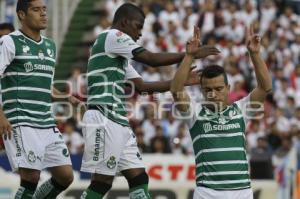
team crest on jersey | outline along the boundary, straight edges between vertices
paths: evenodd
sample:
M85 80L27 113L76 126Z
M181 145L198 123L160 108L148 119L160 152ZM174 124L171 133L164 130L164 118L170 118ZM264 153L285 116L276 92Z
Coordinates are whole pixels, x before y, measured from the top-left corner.
M54 51L49 49L47 49L47 53L52 59L54 56Z
M34 163L36 161L36 157L33 151L29 151L28 156L28 161Z
M30 72L34 70L33 64L30 62L28 62L24 64L24 67L26 72Z
M26 45L23 45L22 48L23 54L30 54L28 52L30 51L30 47Z
M116 166L116 160L115 156L111 156L107 162L107 167L110 169L114 169Z
M49 47L52 45L48 42L45 42L46 46Z
M38 56L40 60L44 60L45 58L45 57L44 53L40 50L38 54Z

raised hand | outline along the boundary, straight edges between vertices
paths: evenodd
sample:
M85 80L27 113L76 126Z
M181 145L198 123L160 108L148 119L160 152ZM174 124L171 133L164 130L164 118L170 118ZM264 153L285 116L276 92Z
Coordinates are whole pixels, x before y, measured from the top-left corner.
M220 53L220 52L216 47L207 45L199 45L201 44L200 41L201 36L200 34L200 30L199 28L195 26L194 29L194 31L193 38L187 43L186 48L186 52L187 54L192 56L196 59L204 58L210 55L216 55Z
M254 33L254 28L252 23L250 26L250 27L247 28L246 37L247 44L247 48L250 53L258 53L260 52L261 42L261 37L259 35Z

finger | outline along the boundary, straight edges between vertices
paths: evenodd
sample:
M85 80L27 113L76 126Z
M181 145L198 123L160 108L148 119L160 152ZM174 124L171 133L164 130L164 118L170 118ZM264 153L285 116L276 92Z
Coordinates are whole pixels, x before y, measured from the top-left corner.
M196 40L200 40L201 35L199 34L201 34L200 31L199 27L195 26L195 38Z
M197 38L197 28L198 27L194 26L193 35L193 40L196 40Z

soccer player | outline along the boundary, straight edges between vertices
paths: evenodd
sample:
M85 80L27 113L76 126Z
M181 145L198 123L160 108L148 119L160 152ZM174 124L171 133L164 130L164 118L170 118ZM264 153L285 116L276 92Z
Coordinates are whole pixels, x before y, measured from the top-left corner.
M180 62L184 58L184 53L179 54L175 53L153 53L148 51L136 43L141 35L141 31L143 27L145 16L141 9L132 4L126 3L119 7L114 16L112 28L101 33L94 44L92 50L88 65L87 77L88 79L88 111L84 114L83 121L85 124L83 131L85 142L84 156L83 157L81 171L93 173L90 185L83 193L81 199L101 199L110 190L115 175L120 172L127 179L129 186L129 195L131 199L143 198L150 199L148 188L148 176L145 171L137 145L135 137L129 125L125 106L124 89L124 83L125 79L134 79L134 84L140 80L128 64L128 59L132 59L139 62L152 66L159 66L172 64ZM151 92L155 91L160 92L170 88L170 82L168 83L157 83L138 85L140 90ZM201 58L211 54L216 54L219 52L215 47L203 46L202 48L195 51L195 58Z
M194 199L253 199L253 194L251 188L249 172L249 165L246 158L245 137L245 131L247 120L253 113L253 109L257 109L264 101L267 94L271 91L272 87L271 79L266 65L260 55L260 37L253 33L252 25L247 37L247 48L254 66L257 81L257 85L248 96L229 105L228 95L230 87L223 67L215 65L205 67L201 74L200 79L201 91L206 101L204 102L191 105L189 96L184 90L184 83L188 77L188 72L194 59L194 55L188 52L197 47L200 38L198 30L191 43L187 45L187 53L174 78L171 84L171 90L175 103L175 107L179 111L182 118L188 124L191 137L193 141L193 147L195 155L196 169L196 181L197 187L194 193Z
M1 38L0 55L0 73L2 77L1 81L3 102L0 111L0 135L3 135L7 155L11 166L13 170L18 172L20 176L20 186L16 194L15 198L26 199L36 198L40 199L47 198L55 198L73 182L73 175L69 153L61 134L56 127L54 119L51 112L51 86L54 75L54 71L56 55L56 49L55 44L52 40L41 35L39 32L47 27L47 9L44 0L18 0L16 10L21 25L20 29ZM46 168L51 172L52 177L37 189L39 179L41 170ZM60 93L55 88L54 93ZM70 101L75 101L71 96Z

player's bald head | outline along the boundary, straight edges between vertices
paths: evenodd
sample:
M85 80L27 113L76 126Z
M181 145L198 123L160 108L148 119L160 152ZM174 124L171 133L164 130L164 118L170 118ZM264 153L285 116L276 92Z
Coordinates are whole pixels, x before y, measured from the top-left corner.
M135 5L130 3L126 3L122 5L116 10L113 21L113 24L117 24L119 22L124 19L130 19L128 20L139 19L144 20L145 16L145 15L142 10L142 9Z

